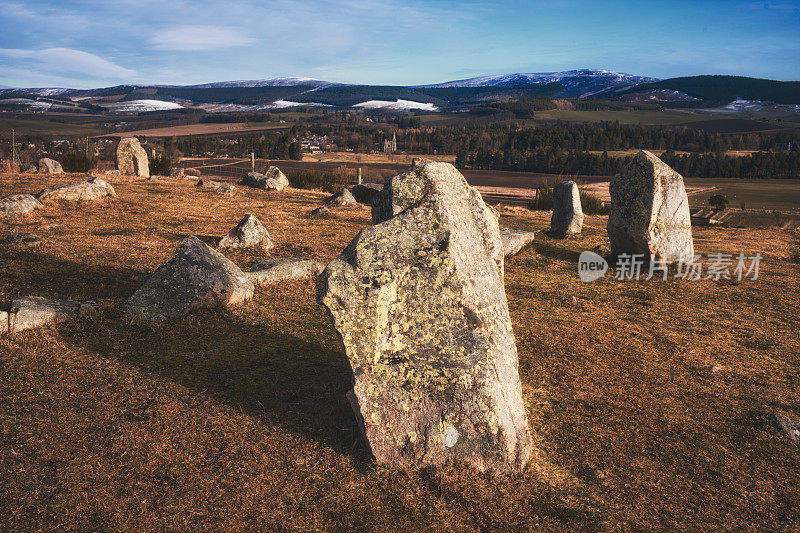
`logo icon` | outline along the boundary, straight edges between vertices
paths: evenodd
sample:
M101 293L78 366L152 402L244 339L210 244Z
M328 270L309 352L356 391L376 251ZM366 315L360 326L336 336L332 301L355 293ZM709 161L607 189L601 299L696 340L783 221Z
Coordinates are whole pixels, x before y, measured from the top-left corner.
M579 255L578 267L578 271L581 281L586 282L590 282L604 277L609 267L608 263L602 256L590 251L584 251Z

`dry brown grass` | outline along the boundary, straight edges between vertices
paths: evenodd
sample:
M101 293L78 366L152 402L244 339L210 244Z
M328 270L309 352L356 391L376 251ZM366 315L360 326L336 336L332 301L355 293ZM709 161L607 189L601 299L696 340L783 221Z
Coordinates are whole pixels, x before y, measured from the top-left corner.
M506 287L519 350L521 376L539 456L524 475L478 474L457 464L404 473L373 464L361 440L343 393L350 387L350 372L339 341L308 281L260 288L251 302L230 311L203 311L161 326L126 323L117 305L171 254L184 234L218 239L248 211L264 221L277 245L270 255L310 255L327 263L370 221L367 209L340 210L337 220L317 221L305 216L325 195L299 190L280 195L246 190L232 199L193 187L193 180L132 181L111 178L120 197L95 206L52 206L25 220L0 222L0 231L34 231L45 242L33 251L0 250L0 300L21 294L102 301L106 308L96 317L0 339L0 530L399 530L790 530L800 528L800 451L762 417L777 408L800 415L798 359L798 233L790 230L697 229L694 237L699 252L759 252L765 257L760 281L743 283L578 281L575 261L579 252L607 242L603 217L588 217L584 235L556 241L539 232L535 244L507 261ZM34 191L68 177L0 175L0 194ZM550 215L516 211L502 218L509 227L546 229ZM608 471L604 483L592 482L587 473L596 467ZM230 257L243 266L256 256L238 252ZM577 307L563 302L564 294L578 297ZM709 364L724 367L712 375Z

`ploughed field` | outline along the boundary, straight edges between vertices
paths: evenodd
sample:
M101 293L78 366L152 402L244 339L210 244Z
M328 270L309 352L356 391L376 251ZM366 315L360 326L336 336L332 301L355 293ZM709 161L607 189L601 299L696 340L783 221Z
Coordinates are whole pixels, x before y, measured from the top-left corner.
M525 473L517 475L480 474L460 464L400 472L372 462L345 397L352 380L343 347L309 280L257 288L253 300L229 310L207 310L159 325L124 320L119 306L191 233L213 244L249 211L263 221L277 246L268 252L225 252L241 267L262 256L310 256L327 264L371 221L368 208L334 208L336 220L314 220L307 215L325 196L321 193L288 189L281 193L239 188L234 198L224 197L184 179L137 180L108 176L119 197L90 205L50 205L25 219L0 221L0 232L28 231L43 238L39 247L21 250L0 246L0 300L26 295L101 302L100 314L0 339L0 530L398 530L790 530L800 528L800 449L766 418L777 410L800 415L799 236L797 230L693 228L696 252L763 255L758 281L618 281L611 277L585 284L577 276L577 254L608 243L604 217L587 215L582 235L558 240L539 232L533 245L506 260L505 285L518 348L523 394L537 450ZM83 178L0 174L0 195L37 191L48 185ZM501 226L545 230L550 214L510 209L501 215Z

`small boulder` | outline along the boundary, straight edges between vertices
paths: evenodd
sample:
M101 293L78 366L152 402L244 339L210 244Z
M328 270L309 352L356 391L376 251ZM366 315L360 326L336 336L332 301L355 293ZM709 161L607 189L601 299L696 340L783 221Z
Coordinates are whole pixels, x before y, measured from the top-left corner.
M80 303L64 300L55 300L38 297L24 297L14 299L7 311L8 321L8 330L11 334L53 323L59 323L79 317Z
M345 188L326 199L326 203L329 205L346 206L358 205L355 199L349 190Z
M311 259L297 257L295 258L273 258L261 260L253 263L245 274L255 285L264 285L282 281L294 280L305 278L314 277L321 273L325 268L323 264Z
M28 214L35 210L43 207L42 203L31 195L27 194L16 194L0 198L0 215L10 217L14 217Z
M82 182L58 185L43 190L36 194L36 198L42 203L46 203L60 200L67 201L91 201L100 200L106 197L116 197L116 192L112 186L100 178L94 177Z
M49 174L60 174L64 172L62 166L59 162L54 160L50 158L41 158L39 161L38 168L40 173Z
M40 237L32 233L16 232L12 232L7 235L3 242L3 245L23 248L26 247L36 247L40 245L41 241Z
M200 178L195 185L196 187L217 189L222 185L220 182L214 181L207 178Z
M613 254L643 254L648 261L651 255L662 261L670 262L687 261L695 257L691 229L691 214L682 176L649 152L641 150L634 158L610 183L611 207L607 228Z
M358 184L352 187L350 191L355 200L359 203L371 206L373 201L376 196L383 188L383 184L375 183L361 183L363 184Z
M335 214L327 207L323 206L311 210L310 214L311 218L325 219L329 219L336 218Z
M103 173L106 175L112 175L117 176L121 175L120 171L118 169L114 169L112 170L107 170Z
M583 219L583 213L581 204L579 188L575 182L571 181L565 181L553 188L553 209L551 220L550 232L554 235L561 236L580 233L582 229Z
M123 175L146 177L150 176L148 156L146 152L136 137L128 137L120 140L118 144L116 154L117 162L117 167Z
M500 228L500 234L502 241L504 254L507 256L512 256L516 254L524 247L528 244L534 241L535 235L535 231L528 231L516 230L505 228Z
M215 191L218 194L230 197L232 197L235 195L236 187L233 185L225 183L216 188Z
M234 249L260 247L264 250L270 250L274 245L267 230L256 216L248 212L238 224L231 229L229 233L220 240L219 248L224 249Z
M284 173L274 166L270 166L266 173L266 179L264 183L264 188L268 190L273 190L282 191L284 188L289 186L288 178L284 174Z
M777 411L768 416L771 423L791 440L796 444L800 445L800 418L789 415L779 411Z
M197 308L229 307L253 297L254 285L235 264L194 236L189 236L181 242L173 258L154 272L134 294L126 300L123 306L125 315L130 318L155 321L162 321L182 316Z
M240 183L241 185L246 186L257 188L264 188L264 183L266 179L265 175L261 173L253 171L254 172L249 172L244 175Z

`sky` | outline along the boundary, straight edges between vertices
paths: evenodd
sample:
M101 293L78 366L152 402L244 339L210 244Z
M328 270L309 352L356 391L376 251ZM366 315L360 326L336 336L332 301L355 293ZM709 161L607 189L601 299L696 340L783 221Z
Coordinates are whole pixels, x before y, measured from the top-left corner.
M483 75L596 68L661 78L705 74L728 74L800 81L800 0L758 2L729 0L658 1L510 0L260 0L77 0L0 0L0 86L93 88L121 84L192 84L218 81L297 76L346 83L400 85L435 83Z

